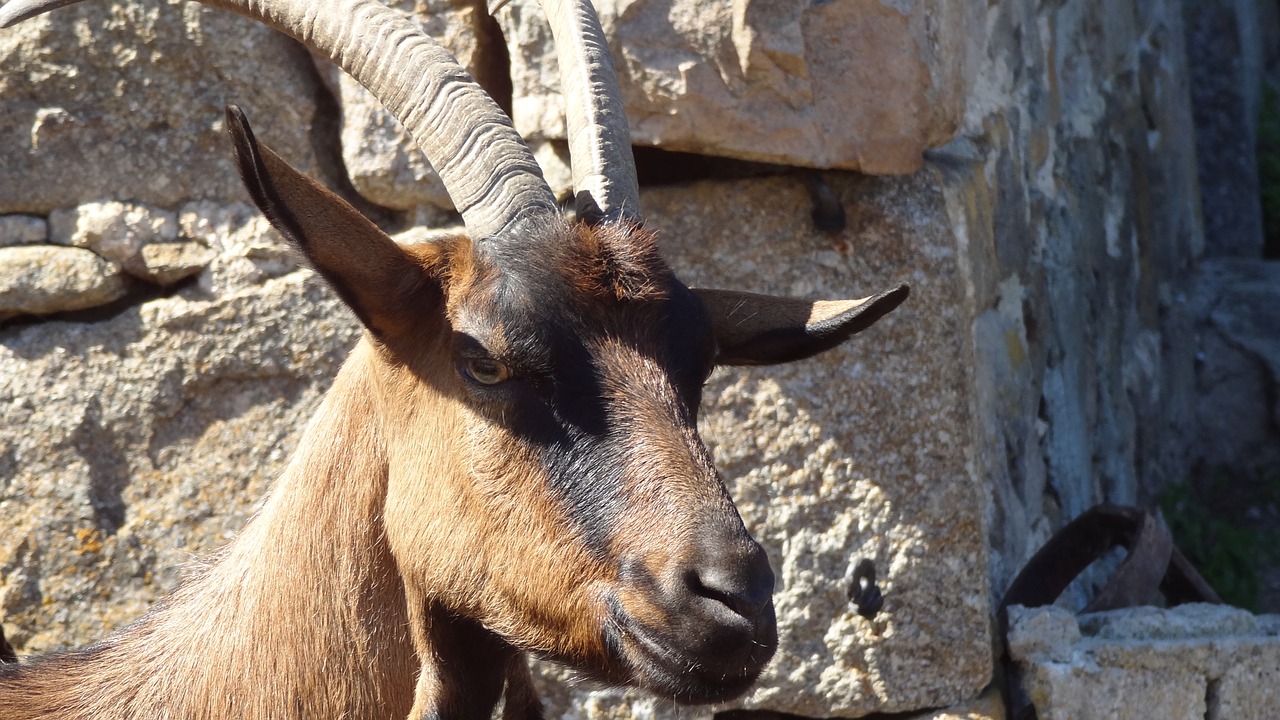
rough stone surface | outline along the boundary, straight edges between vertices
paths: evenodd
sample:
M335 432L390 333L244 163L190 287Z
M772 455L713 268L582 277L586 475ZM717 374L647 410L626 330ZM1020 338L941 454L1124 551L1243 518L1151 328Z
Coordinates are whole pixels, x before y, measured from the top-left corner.
M1183 3L1194 115L1207 255L1214 257L1261 257L1264 241L1257 155L1257 131L1261 101L1263 52L1258 0L1199 0Z
M210 248L216 254L201 273L198 284L208 297L217 297L257 285L268 279L281 276L297 268L299 263L288 245L253 207L239 203L224 206L206 202L185 205L179 213L180 235Z
M43 244L48 242L49 231L47 221L42 217L26 215L0 215L0 248L22 245Z
M0 248L0 320L27 314L46 314L83 309L105 304L118 299L127 292L120 268L84 249L40 245Z
M903 720L1005 720L1006 714L1004 703L998 688L992 687L976 698L945 709L908 716Z
M328 66L322 69L329 75L342 109L342 147L344 164L354 187L365 198L384 207L402 210L425 204L452 208L452 203L439 177L397 120L376 101L372 94L336 67Z
M245 108L260 138L296 164L309 169L316 165L309 141L316 85L306 54L284 36L233 14L175 0L137 4L115 1L71 6L0 32L0 147L4 148L4 171L0 173L0 213L39 213L110 198L172 208L189 199L240 200L245 197L222 129L223 105L234 102Z
M1196 303L1201 315L1199 319L1199 359L1197 367L1197 418L1199 426L1195 448L1196 459L1207 468L1237 468L1244 477L1259 469L1280 466L1280 320L1275 309L1280 306L1280 262L1253 259L1221 258L1202 264Z
M1000 594L1017 571L1056 529L1099 501L1149 506L1165 482L1187 476L1190 461L1187 437L1193 429L1194 335L1189 290L1192 263L1203 249L1192 144L1193 131L1187 90L1181 2L1039 4L1006 0L990 6L986 57L961 130L969 136L929 154L951 179L946 185L975 317L970 330L975 378L975 474L988 479L991 495L992 590Z
M88 642L126 624L175 587L188 563L219 548L238 530L283 466L312 408L357 335L356 323L319 281L300 273L210 302L173 297L144 304L101 324L49 323L0 333L0 509L8 528L0 539L0 611L8 636L28 653ZM56 248L61 252L91 254L80 249Z
M142 255L144 246L154 243L172 243L177 240L178 226L176 213L134 204L109 201L84 204L72 209L55 211L50 214L49 219L51 241L56 244L85 248L121 267L132 275L147 278L150 274Z
M1280 636L1275 630L1275 616L1259 618L1236 608L1196 604L1169 609L1137 608L1080 617L1076 641L1062 650L1058 628L1065 623L1075 624L1075 618L1062 608L1010 608L1010 650L1021 671L1022 683L1035 705L1039 717L1048 720L1083 717L1201 719L1272 718L1280 715Z
M633 0L611 0L595 3L613 52L634 142L675 150L810 167L856 169L872 173L903 173L920 169L923 150L950 140L965 111L966 98L975 78L984 27L984 3L968 0L910 0L888 3L877 0L819 3L804 0L716 2ZM565 138L555 56L548 25L534 0L515 0L497 14L510 50L514 91L513 120L526 137Z
M1081 630L1075 617L1068 611L1050 606L1039 612L1028 612L1020 605L1010 610L1010 627L1016 627L1017 632L1010 631L1006 640L1010 653L1015 657L1036 657L1055 662L1068 662L1072 650L1081 637Z
M215 257L214 251L196 242L166 242L146 245L141 250L139 256L139 269L133 272L142 278L161 285L168 286L203 271Z
M1247 611L1226 605L1193 604L1180 606L1169 610L1153 607L1139 607L1122 610L1083 614L1076 620L1079 629L1077 639L1087 637L1110 641L1144 640L1151 641L1205 638L1266 634L1259 625L1257 617Z

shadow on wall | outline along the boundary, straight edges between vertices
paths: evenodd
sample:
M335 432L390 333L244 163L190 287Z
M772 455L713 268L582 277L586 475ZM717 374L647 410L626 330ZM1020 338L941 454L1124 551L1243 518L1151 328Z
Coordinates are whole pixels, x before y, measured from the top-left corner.
M1193 470L1188 478L1171 478L1162 501L1165 516L1183 546L1230 602L1264 612L1280 612L1280 557L1273 551L1280 536L1280 319L1273 309L1280 306L1280 6L1274 0L1211 1L1184 3L1206 245L1193 296L1197 320L1197 430L1193 435Z

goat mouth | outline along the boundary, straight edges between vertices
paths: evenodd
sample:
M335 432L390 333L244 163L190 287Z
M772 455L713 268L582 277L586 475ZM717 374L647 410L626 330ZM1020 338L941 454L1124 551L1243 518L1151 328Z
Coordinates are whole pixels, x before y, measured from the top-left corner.
M740 666L729 668L712 668L703 660L664 638L663 634L647 627L635 619L617 601L611 601L606 633L610 644L631 671L631 681L651 691L683 704L705 704L729 701L743 695L756 680L772 655L772 648L763 642L759 646L759 654L755 653Z

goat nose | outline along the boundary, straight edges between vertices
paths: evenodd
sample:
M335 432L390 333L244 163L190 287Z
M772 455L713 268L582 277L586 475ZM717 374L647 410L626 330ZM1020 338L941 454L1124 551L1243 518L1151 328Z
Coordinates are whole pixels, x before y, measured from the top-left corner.
M677 690L672 696L687 702L709 702L726 700L741 695L758 676L777 649L777 628L772 601L774 576L763 549L742 529L711 526L696 541L678 548L660 573L651 574L642 563L622 567L623 584L614 615L626 656L639 675L650 678L655 688L669 683Z
M750 540L745 543L728 543L717 545L704 545L684 574L685 585L693 595L720 603L737 615L753 623L759 620L770 605L774 583L774 576L765 552L756 542Z

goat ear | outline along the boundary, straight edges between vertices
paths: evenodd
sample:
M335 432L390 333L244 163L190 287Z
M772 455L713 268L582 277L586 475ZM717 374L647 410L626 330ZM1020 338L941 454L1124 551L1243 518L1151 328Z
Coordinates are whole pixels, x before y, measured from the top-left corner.
M321 274L370 331L385 341L408 329L424 310L439 306L440 286L423 265L403 250L385 233L337 195L297 170L256 139L244 113L237 106L226 106L226 125L232 138L241 177L255 204L276 230Z
M834 347L871 325L902 303L909 295L909 287L903 286L862 299L837 301L810 301L723 290L694 289L710 316L718 349L716 363L722 365L764 365L784 363L807 358Z

